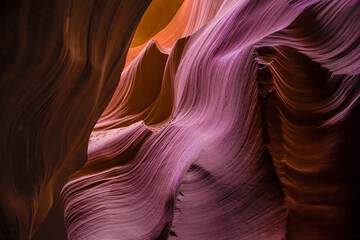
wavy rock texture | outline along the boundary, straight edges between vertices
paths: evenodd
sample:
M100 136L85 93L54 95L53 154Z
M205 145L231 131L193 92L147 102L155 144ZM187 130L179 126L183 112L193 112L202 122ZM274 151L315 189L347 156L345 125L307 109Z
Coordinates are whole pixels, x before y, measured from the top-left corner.
M358 239L360 190L358 137L360 133L360 30L360 6L358 1L344 0L289 1L283 0L171 1L153 0L135 34L135 29L150 1L124 1L71 1L65 2L8 4L3 8L8 14L1 14L1 30L7 33L1 41L2 46L8 46L2 54L1 109L1 156L1 234L6 239L38 239L59 238L64 216L68 239L322 239ZM163 11L162 6L169 8L167 14L156 16Z
M63 227L62 205L59 200L59 193L69 176L86 163L88 139L95 124L109 102L114 91L125 63L126 54L137 25L151 0L135 1L100 1L9 1L1 3L1 71L0 104L1 117L0 147L1 161L0 165L1 205L0 239L30 239L45 219L55 201L53 209L44 224L45 228L39 229L38 238L53 239L64 232Z

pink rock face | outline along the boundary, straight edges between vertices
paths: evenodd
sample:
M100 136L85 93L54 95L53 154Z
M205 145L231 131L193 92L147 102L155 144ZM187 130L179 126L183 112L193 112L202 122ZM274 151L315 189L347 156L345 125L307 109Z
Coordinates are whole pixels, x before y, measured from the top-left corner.
M7 114L1 117L4 128L1 132L1 183L5 186L1 196L1 236L7 239L64 239L65 225L67 240L120 239L183 239L187 240L256 239L358 239L360 188L358 173L360 169L358 141L360 130L360 4L356 1L220 0L185 0L169 24L143 44L129 49L131 39L141 18L150 1L109 1L79 2L70 0L52 5L23 3L18 9L8 3L4 8L14 12L2 16L2 26L10 35L2 40L7 48L1 59L11 58L5 67L1 90L5 94L0 109ZM16 50L10 42L13 38L21 48ZM24 23L33 16L39 23ZM54 9L51 17L44 13L49 8ZM14 29L6 28L11 22L16 22ZM37 59L23 67L24 62ZM27 39L31 31L35 37ZM43 39L53 39L51 44Z

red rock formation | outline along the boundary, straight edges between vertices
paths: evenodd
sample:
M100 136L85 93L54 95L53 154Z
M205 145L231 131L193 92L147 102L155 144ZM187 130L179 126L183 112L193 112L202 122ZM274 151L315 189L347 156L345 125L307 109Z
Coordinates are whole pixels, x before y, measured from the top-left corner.
M358 239L360 190L358 173L360 169L358 144L360 112L360 14L358 1L352 0L241 0L212 1L198 0L170 1L154 0L135 33L136 27L151 0L134 1L130 0L69 1L5 3L1 9L1 44L4 48L1 53L0 118L2 125L0 136L0 202L0 239L64 239L64 217L68 239L242 239ZM165 15L162 6L169 8Z
M54 201L59 201L59 192L69 176L86 162L88 139L93 127L110 100L118 82L125 63L125 59L132 36L150 0L130 1L9 1L1 3L1 71L0 104L1 118L0 147L1 223L0 239L28 239L34 234L49 212ZM61 215L55 217L55 223L63 222ZM53 210L54 214L58 214L59 210Z

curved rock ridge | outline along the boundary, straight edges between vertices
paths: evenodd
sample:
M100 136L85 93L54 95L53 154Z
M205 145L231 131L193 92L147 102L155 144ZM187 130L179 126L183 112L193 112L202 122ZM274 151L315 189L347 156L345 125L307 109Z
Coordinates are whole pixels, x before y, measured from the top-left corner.
M177 13L177 12L182 5L185 0L174 0L170 1L166 0L153 0L145 12L137 28L133 38L131 42L130 48L136 47L145 43L159 32L165 27L169 24Z
M182 52L186 44L187 38L177 40L169 56L160 51L155 41L150 41L147 46L128 68L123 72L118 86L112 99L99 120L95 127L95 132L99 129L107 129L123 127L142 120L149 126L161 125L165 120L170 120L173 106L174 96L174 89L173 85L175 74L181 58Z
M5 48L1 53L2 70L0 92L1 127L0 138L1 213L0 222L0 239L69 239L73 240L122 239L126 240L179 239L191 240L260 239L318 240L359 239L360 166L358 144L360 132L360 5L358 0L190 0L178 1L148 0L134 1L130 0L15 2L3 3L0 26L4 36L0 41Z
M355 239L357 234L359 190L356 175L360 165L356 162L356 137L359 131L359 79L358 28L359 12L355 1L226 1L217 7L216 15L189 38L171 74L171 82L165 75L179 43L175 45L167 60L161 53L163 46L151 41L124 72L115 95L96 125L88 152L90 161L63 188L66 221L71 239L94 239L105 234L107 239L344 239ZM140 82L151 85L145 94L156 93L157 98L138 97L142 87L133 87ZM168 111L152 107L166 102ZM161 98L168 91L174 93Z
M357 173L359 169L358 157L357 136L360 132L359 126L360 70L359 33L360 13L358 3L354 1L322 1L304 11L290 26L263 39L259 45L268 47L259 48L257 53L263 69L259 76L260 90L264 97L264 114L268 146L280 180L283 183L288 212L287 235L289 239L327 239L356 239L360 237L358 232L359 222L359 210L356 206L360 199L360 188Z
M58 194L70 175L80 168L86 162L88 140L93 127L110 100L117 85L125 63L125 59L132 37L141 18L151 0L129 1L125 0L113 1L67 1L1 1L0 27L2 35L0 56L1 60L0 115L1 128L0 135L0 239L29 239L33 236L39 239L65 239L62 205ZM34 232L44 223L35 236Z
M208 22L212 20L216 15L223 2L222 0L214 0L210 1L206 0L185 0L174 17L165 28L164 28L149 39L147 40L156 40L166 53L169 53L175 42L180 38L188 37ZM143 44L136 46L130 48L127 56L126 63L126 68L133 61L144 48L148 44L143 42ZM154 28L154 32L155 30L158 28Z
M257 42L280 31L290 25L309 5L299 4L292 5L285 1L271 1L259 3L230 1L223 4L214 19L190 37L183 52L178 69L173 72L174 99L165 97L159 101L173 101L171 123L156 131L147 128L160 111L149 119L148 110L158 95L168 89L158 87L166 80L161 70L166 66L166 57L156 47L155 42L150 42L123 74L118 88L111 102L98 123L89 146L89 162L66 185L63 190L68 235L70 239L96 239L103 235L108 239L158 239L169 238L192 239L225 239L229 238L246 239L283 239L286 235L287 213L282 189L273 166L267 139L272 137L263 128L267 125L261 95L266 96L267 92L258 88L257 72L262 70L254 56ZM147 91L152 97L145 96L139 84L153 84ZM262 8L262 19L252 21Z

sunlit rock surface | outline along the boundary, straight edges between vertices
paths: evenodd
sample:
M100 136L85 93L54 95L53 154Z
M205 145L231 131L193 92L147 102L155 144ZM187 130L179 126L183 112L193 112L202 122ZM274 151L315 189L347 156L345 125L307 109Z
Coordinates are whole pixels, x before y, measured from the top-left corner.
M69 1L4 3L1 10L2 47L1 102L1 200L0 237L7 239L100 239L280 239L358 239L360 188L359 169L360 99L360 5L358 1L217 0L151 1Z

